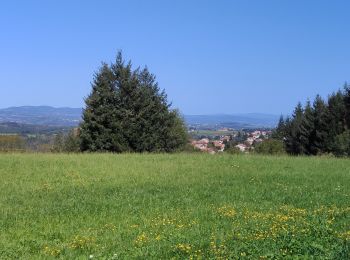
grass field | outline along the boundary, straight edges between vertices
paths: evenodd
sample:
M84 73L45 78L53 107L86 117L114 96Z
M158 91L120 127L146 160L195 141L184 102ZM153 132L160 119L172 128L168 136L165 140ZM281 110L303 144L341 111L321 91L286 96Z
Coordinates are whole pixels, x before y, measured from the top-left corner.
M187 258L200 259L216 258L253 259L307 258L326 259L350 259L350 160L322 158L302 158L189 154L161 155L122 155L102 154L80 155L28 154L2 155L0 157L0 204L1 208L0 223L0 259L45 259L51 257L66 259L128 259L132 258L181 259Z

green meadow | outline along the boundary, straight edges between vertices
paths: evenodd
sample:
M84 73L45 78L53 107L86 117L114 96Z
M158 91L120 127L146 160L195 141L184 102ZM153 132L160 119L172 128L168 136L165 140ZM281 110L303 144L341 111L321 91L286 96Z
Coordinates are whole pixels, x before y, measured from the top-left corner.
M311 259L350 259L350 160L318 157L276 157L239 155L171 154L0 154L0 259L45 259L50 258L73 259L240 259Z

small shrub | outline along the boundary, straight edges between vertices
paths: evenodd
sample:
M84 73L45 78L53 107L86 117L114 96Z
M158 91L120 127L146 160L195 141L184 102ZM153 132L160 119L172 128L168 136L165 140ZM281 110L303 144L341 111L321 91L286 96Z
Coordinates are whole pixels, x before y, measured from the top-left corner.
M255 152L259 154L263 154L278 155L285 154L285 149L284 145L282 141L273 139L270 139L258 144L257 144L254 150Z
M240 154L242 153L239 148L235 147L230 147L227 149L225 149L225 152L229 154Z

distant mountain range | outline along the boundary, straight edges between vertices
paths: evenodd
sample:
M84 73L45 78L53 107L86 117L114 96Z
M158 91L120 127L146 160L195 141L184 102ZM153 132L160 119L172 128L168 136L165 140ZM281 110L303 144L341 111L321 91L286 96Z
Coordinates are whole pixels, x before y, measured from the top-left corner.
M60 108L56 108L48 106L22 106L20 107L9 107L11 108L0 109L0 122L14 122L22 124L40 125L55 126L77 126L81 120L82 108L70 108L66 107Z
M23 106L19 107L13 107L2 109L0 109L0 123L13 122L20 124L37 125L41 125L59 127L73 127L78 125L81 119L82 112L82 108L72 108L66 107L60 108L56 108L48 106ZM238 129L244 128L265 127L275 127L278 121L279 116L277 115L254 113L250 113L246 114L229 114L207 115L184 115L184 119L189 126L197 126L212 127L216 126L227 127Z

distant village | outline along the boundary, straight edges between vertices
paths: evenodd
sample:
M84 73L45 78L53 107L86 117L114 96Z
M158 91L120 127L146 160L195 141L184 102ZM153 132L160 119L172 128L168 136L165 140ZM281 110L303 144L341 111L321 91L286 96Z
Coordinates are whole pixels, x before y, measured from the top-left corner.
M233 149L240 152L244 153L248 153L253 150L255 146L261 143L270 138L272 131L267 129L261 130L262 129L240 130L236 130L228 128L221 128L216 130L208 131L203 131L192 129L189 131L192 137L191 144L193 147L195 149L212 154L219 153L223 152L228 149L232 150Z

